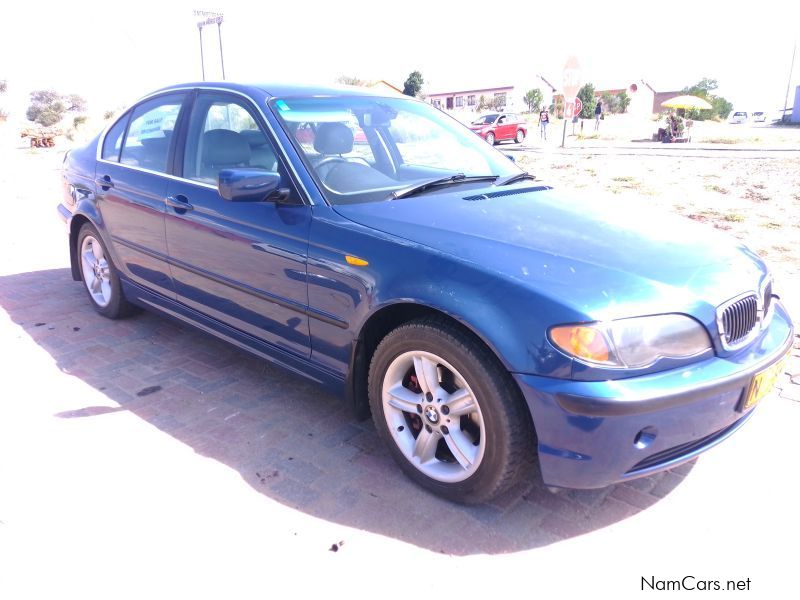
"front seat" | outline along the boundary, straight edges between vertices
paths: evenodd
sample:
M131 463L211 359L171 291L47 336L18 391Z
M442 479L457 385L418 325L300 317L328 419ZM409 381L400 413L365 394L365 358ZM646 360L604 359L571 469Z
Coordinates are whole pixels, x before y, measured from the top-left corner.
M336 165L347 160L340 155L352 152L354 143L354 138L352 130L342 123L322 123L317 128L314 140L314 149L322 155L318 163L324 163L317 170L318 176L324 181ZM337 156L340 160L335 160Z
M227 168L244 167L249 166L251 151L248 141L239 133L225 129L214 129L203 133L199 174L202 179L216 182L219 171Z
M353 151L354 137L352 130L343 123L323 123L318 126L314 140L314 148L321 156L314 167L318 176L327 187L336 192L343 194L370 190L396 185L395 181L372 167L360 162L353 162L341 156Z

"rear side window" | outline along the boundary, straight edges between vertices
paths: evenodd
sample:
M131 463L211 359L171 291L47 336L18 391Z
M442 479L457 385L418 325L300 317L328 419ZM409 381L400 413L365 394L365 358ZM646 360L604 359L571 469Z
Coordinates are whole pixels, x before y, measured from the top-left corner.
M166 172L170 145L172 136L183 99L183 94L166 95L140 104L132 113L127 135L122 148L120 162L127 165L139 167L159 172Z
M119 161L120 150L122 145L122 140L128 120L128 115L118 120L109 130L104 140L101 156L102 159L117 162Z

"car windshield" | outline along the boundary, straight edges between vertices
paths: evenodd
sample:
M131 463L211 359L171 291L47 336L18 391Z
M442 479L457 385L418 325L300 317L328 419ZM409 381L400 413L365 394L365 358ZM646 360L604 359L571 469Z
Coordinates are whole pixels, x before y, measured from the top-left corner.
M472 124L478 125L485 124L491 124L495 122L499 115L495 114L486 115L479 118L475 120Z
M463 125L429 104L411 99L364 96L329 96L325 97L296 97L270 100L269 104L315 179L327 200L332 204L381 201L395 198L395 193L432 180L449 179L434 186L427 186L419 193L428 193L447 185L471 186L487 184L485 178L478 182L471 177L504 177L522 172L513 162Z

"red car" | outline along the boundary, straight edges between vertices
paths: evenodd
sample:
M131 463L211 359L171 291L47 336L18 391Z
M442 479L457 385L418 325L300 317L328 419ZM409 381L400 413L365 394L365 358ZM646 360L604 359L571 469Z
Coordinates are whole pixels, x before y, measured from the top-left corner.
M521 143L527 135L527 123L514 114L508 113L490 113L482 116L470 125L470 129L485 139L488 143L493 144L505 140L513 140L517 143Z

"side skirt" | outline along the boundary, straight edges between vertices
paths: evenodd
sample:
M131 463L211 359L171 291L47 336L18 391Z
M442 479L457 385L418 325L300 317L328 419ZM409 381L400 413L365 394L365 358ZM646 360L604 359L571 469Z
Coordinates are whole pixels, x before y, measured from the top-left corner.
M131 302L151 311L160 313L193 326L216 337L226 341L257 356L322 385L341 396L345 394L345 380L340 374L324 368L306 358L298 356L229 326L162 295L154 293L121 277L122 288L126 298Z

